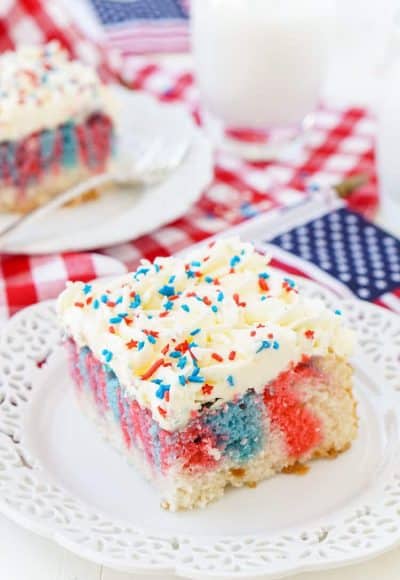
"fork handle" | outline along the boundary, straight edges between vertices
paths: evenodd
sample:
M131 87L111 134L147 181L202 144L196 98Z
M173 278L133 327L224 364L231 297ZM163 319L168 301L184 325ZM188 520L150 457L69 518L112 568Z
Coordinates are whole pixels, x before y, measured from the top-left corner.
M82 195L91 189L98 187L114 180L113 174L109 172L93 176L66 191L61 192L42 205L17 218L10 224L0 231L0 250L2 249L10 234L14 233L22 227L33 223L42 218L50 212Z

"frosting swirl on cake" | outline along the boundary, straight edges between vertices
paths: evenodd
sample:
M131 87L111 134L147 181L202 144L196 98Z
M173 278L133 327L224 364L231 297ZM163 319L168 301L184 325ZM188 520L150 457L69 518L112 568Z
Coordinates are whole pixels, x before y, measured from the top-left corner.
M234 400L250 389L260 392L280 373L306 356L324 356L330 352L345 358L352 352L353 334L343 325L339 311L332 312L320 301L301 297L293 280L280 275L269 267L269 258L257 252L252 245L233 238L221 240L195 251L186 258L158 258L152 263L144 260L136 272L105 282L97 281L90 284L70 283L58 300L58 311L61 322L66 331L81 347L88 346L97 358L112 369L127 392L143 406L151 409L153 416L164 429L173 430L183 428L207 403L216 407L227 401Z

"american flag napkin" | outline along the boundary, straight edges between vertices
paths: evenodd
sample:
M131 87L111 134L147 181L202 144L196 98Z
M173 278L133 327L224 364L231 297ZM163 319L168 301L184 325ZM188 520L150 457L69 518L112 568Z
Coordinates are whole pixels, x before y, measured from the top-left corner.
M179 52L188 50L188 0L86 0L91 6L100 24L104 30L108 45L112 48L118 49L123 56L141 53L172 52Z

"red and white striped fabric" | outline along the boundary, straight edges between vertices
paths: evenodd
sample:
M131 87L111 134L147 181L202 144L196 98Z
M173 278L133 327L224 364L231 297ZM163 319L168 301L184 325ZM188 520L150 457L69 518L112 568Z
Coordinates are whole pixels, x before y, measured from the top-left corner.
M4 319L24 306L57 295L67 279L87 280L97 276L120 272L123 265L132 270L143 257L151 259L158 255L168 255L249 218L275 208L290 206L307 197L310 190L337 183L347 176L363 173L369 177L369 183L350 197L348 203L351 208L371 216L377 208L378 196L374 157L374 121L366 110L354 108L340 111L321 108L307 145L295 158L275 163L250 164L221 154L216 156L214 181L199 201L185 216L147 235L121 245L100 249L98 253L70 254L30 258L23 256L0 256L0 318ZM12 48L20 42L42 42L57 38L75 55L98 64L104 76L114 76L109 56L103 47L89 42L61 10L56 0L4 0L0 4L0 51ZM189 108L197 122L202 123L196 88L190 71L179 71L137 58L128 58L118 72L133 88L148 91L165 101L179 101Z

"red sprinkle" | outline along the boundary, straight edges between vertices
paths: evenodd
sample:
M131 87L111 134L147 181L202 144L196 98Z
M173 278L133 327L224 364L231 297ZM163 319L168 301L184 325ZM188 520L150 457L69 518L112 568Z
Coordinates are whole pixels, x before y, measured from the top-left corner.
M169 343L168 345L167 343L161 351L162 354L165 355L166 355L169 349Z
M229 354L229 360L233 361L236 357L236 351L231 351Z
M315 335L314 331L313 331L309 329L310 330L305 331L305 333L304 334L307 339L312 339L310 340L314 339L314 333Z
M212 305L212 301L206 296L204 298L203 296L203 301L207 306L211 306Z
M126 317L125 316L124 321L127 326L129 326L133 323L133 319Z
M170 394L169 391L165 391L164 396L164 400L167 402L169 402L170 398Z
M254 337L255 335L256 337L256 330L255 332L254 330L250 332L250 336Z
M165 417L167 413L166 410L165 410L159 406L158 405L157 409L161 416L162 415L164 417Z
M75 302L74 304L75 306L80 308L84 308L84 304L81 302Z
M213 283L215 285L219 285L221 284L219 279L218 278L214 278Z
M150 378L157 370L159 367L163 365L163 359L158 359L141 377L142 380L146 380Z
M210 258L210 256L206 256L203 260L203 262L205 262L209 260Z
M112 308L116 306L116 303L111 301L109 301L105 304L110 308Z
M202 387L202 393L205 395L210 395L212 392L214 387L213 386L206 383Z
M194 292L190 292L186 294L186 297L195 297L196 295L196 293Z
M144 334L146 334L148 336L153 336L154 338L158 338L159 336L159 332L151 330L143 330Z
M239 294L235 293L234 295L233 293L233 298L235 302L238 307L244 307L246 306L246 302L241 302L240 299Z
M93 299L93 297L91 296L86 299L86 304L89 305L92 303Z
M268 284L264 278L260 277L258 279L258 283L261 290L267 292L271 289L270 288Z
M175 350L180 351L178 352L184 353L189 349L189 345L187 341L184 341L175 346Z
M130 341L126 343L127 348L130 349L136 348L138 344L138 341L134 340L130 340Z
M109 327L109 332L113 334L115 334L115 328L112 326Z
M213 352L215 353L212 353L211 357L217 361L219 362L223 362L223 357L222 357L217 353Z
M136 292L135 291L131 291L133 292L130 292L129 296L132 298L134 298L136 296Z
M269 333L267 336L267 338L272 339L273 339L274 336L273 333Z
M158 317L163 318L169 315L170 313L170 311L164 311L158 315L160 316Z

